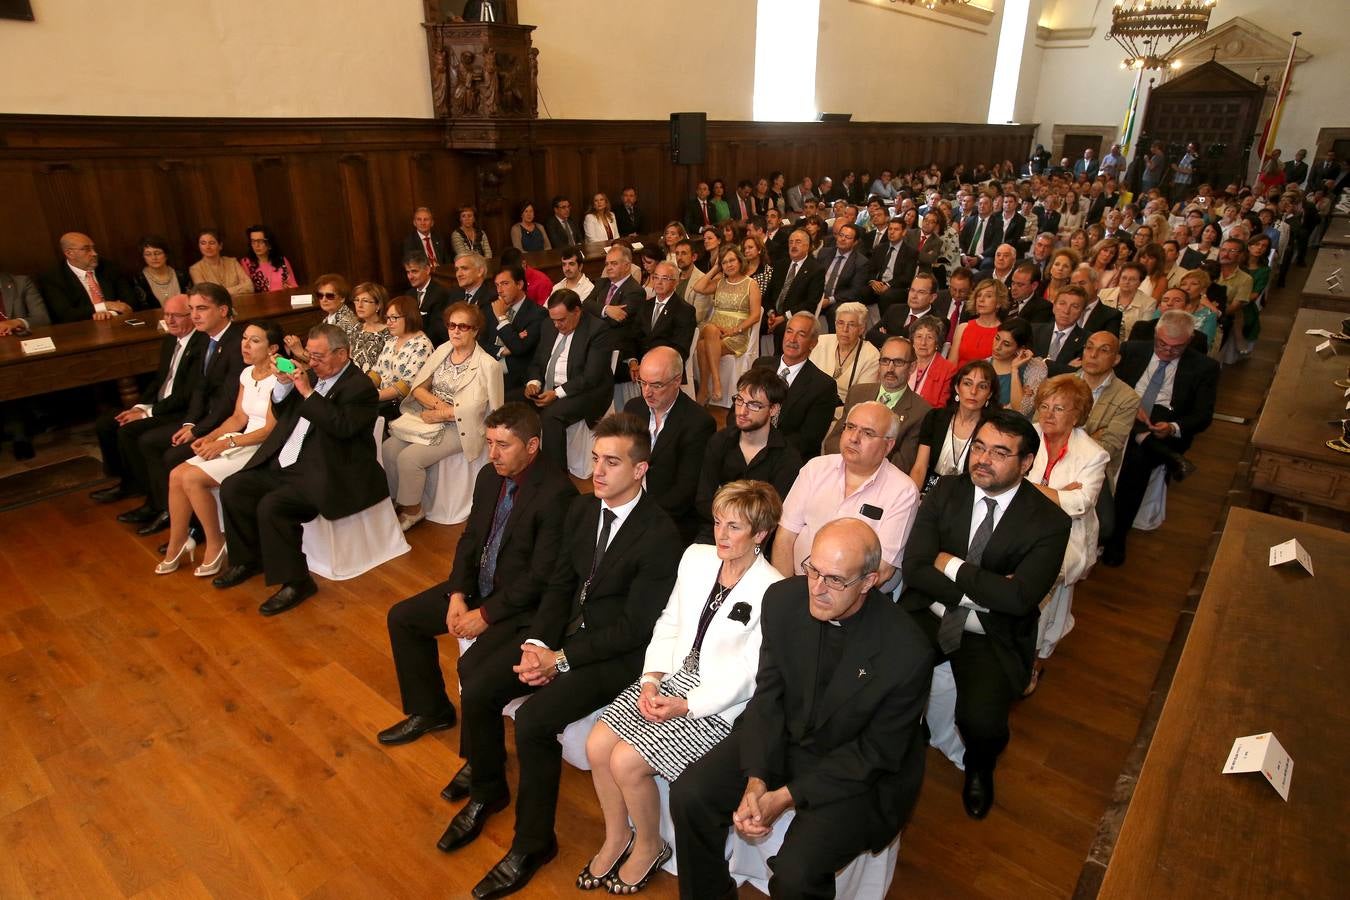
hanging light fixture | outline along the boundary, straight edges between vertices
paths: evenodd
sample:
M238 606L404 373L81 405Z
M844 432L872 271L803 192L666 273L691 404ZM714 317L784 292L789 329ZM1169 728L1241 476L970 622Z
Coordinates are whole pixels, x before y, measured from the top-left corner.
M1133 69L1148 68L1152 69L1177 68L1179 63L1170 57L1186 41L1205 32L1216 0L1115 0L1112 12L1112 25L1106 37L1115 41L1126 53L1122 68Z
M930 10L934 10L937 6L961 6L970 4L971 0L889 0L893 3L900 2L910 5L921 5Z

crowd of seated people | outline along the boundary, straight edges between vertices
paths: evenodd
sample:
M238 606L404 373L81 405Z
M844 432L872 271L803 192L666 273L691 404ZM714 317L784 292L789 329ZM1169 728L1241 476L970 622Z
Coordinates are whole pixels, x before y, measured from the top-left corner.
M797 813L772 866L777 885L824 887L853 856L889 845L908 816L924 773L920 717L933 665L951 663L965 753L964 809L974 819L988 815L1014 700L1033 694L1053 650L1073 629L1073 590L1098 564L1122 565L1133 519L1159 478L1180 482L1195 466L1184 454L1211 422L1220 369L1251 351L1267 286L1307 249L1307 197L1295 187L1213 189L1180 173L1127 201L1114 173L1092 166L931 171L812 177L700 182L685 208L635 257L644 219L635 188L594 195L580 225L566 196L523 205L499 259L469 206L447 238L424 207L401 248L406 289L327 273L311 282L322 320L302 336L233 317L236 295L297 285L295 270L269 227L251 225L244 257L226 256L218 231L199 232L200 259L185 270L171 262L164 238L145 238L141 273L128 279L81 233L62 235L60 265L37 280L1 274L1 333L163 307L160 365L135 406L100 417L96 429L112 486L94 493L100 503L145 498L116 517L146 535L168 530L160 576L204 556L193 573L227 589L261 574L275 590L259 611L276 616L316 594L300 539L304 523L391 504L404 531L424 520L430 470L457 454L475 461L471 512L445 581L393 606L388 621L405 718L379 734L381 743L402 744L457 722L435 647L444 633L472 643L459 660L465 763L444 794L465 801L437 845L450 852L476 839L487 818L510 803L502 709L518 696L516 826L510 850L473 891L480 898L518 890L555 855L561 729L603 709L586 745L605 829L576 886L634 894L672 853L660 834L657 777L668 781L684 897L722 897L730 885L721 851L726 829L761 838L786 809ZM569 429L584 424L593 438L590 494L567 477ZM552 285L521 251L558 250L563 278ZM587 277L582 240L605 242L603 275ZM867 688L843 697L848 666L871 674ZM703 407L730 394L725 428ZM877 637L908 652L871 656ZM723 385L722 357L746 360ZM876 758L849 750L859 740L879 749Z

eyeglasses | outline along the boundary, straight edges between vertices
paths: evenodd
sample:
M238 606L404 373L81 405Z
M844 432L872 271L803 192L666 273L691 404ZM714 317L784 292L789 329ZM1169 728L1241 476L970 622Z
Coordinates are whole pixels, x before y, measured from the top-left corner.
M880 357L878 361L880 367L891 367L902 368L911 365L914 361L910 359L892 358L886 357Z
M758 413L763 411L768 408L768 404L763 402L745 398L736 394L733 398L733 405L738 408L743 408L751 412Z
M404 319L405 317L401 315L395 314L389 314L384 317L386 322L398 321Z
M823 581L827 589L833 591L842 591L861 581L869 573L862 573L851 579L846 580L842 576L831 574L824 574L811 563L809 555L801 564L802 570L810 581Z
M1038 413L1049 413L1058 416L1070 411L1069 408L1058 404L1052 405L1048 403L1042 403L1037 407Z
M339 295L334 292L320 292L316 291L314 296L320 299L338 299Z
M1016 455L1014 452L1002 447L991 447L978 440L974 440L971 445L970 452L970 456L981 455L989 455L1000 462L1004 462Z
M862 427L852 422L846 422L843 427L842 431L846 434L850 434L857 431L863 438L871 440L876 439L884 439L888 436L872 429Z
M448 331L453 332L467 332L476 330L475 326L469 323L459 322L449 322L446 326Z
M654 391L660 391L675 383L679 380L679 376L662 381L648 381L640 379L636 379L634 383L642 390L650 389Z

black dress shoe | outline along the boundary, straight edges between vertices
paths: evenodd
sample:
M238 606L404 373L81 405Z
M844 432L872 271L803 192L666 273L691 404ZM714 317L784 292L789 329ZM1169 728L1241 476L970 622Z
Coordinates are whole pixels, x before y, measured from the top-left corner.
M260 570L254 567L243 565L232 565L221 574L212 580L213 586L220 589L233 587L244 582L260 573Z
M1111 567L1119 567L1123 565L1125 561L1125 552L1123 548L1118 548L1108 544L1104 547L1099 560L1102 564Z
M447 801L454 802L469 796L471 790L472 776L471 766L466 762L441 792L441 797Z
M271 616L279 614L297 606L305 600L317 593L318 587L311 578L307 578L303 581L285 585L260 605L259 612L265 616Z
M1181 454L1176 454L1174 458L1169 458L1166 463L1168 474L1172 481L1180 483L1197 469L1197 465Z
M158 514L154 519L138 528L136 533L141 536L146 536L158 533L167 529L170 527L170 516L168 512L163 512Z
M526 885L536 872L557 855L558 847L555 840L547 849L533 853L527 853L511 850L495 865L473 889L472 896L478 900L486 900L506 896L520 890Z
M13 444L13 450L16 460L22 461L31 459L35 457L35 451L31 442L26 440L15 440Z
M141 525L152 521L161 515L161 512L148 504L144 504L141 506L117 515L117 521L128 524Z
M977 820L985 818L993 804L994 792L993 775L992 771L977 771L967 768L962 795L963 803L967 815Z
M399 745L409 743L430 732L447 729L455 724L456 716L452 707L449 713L434 716L418 715L411 715L398 723L378 733L377 738L380 743L387 745Z
M90 498L98 503L109 503L140 495L139 492L128 488L120 483L111 487L90 492Z
M495 800L487 802L471 801L454 817L437 843L437 848L445 852L450 852L468 844L478 837L491 814L504 810L509 803L509 794L504 794Z

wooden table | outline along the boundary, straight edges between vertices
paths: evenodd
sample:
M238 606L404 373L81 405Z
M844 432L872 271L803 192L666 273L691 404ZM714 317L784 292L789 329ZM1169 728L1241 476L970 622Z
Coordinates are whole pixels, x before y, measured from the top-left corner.
M1350 535L1235 507L1231 511L1102 885L1098 900L1138 900L1149 897L1182 898L1331 897L1344 894L1350 860L1344 830L1345 799L1350 795L1350 769L1344 764L1350 721L1345 702L1347 637L1350 632L1350 606L1345 603L1345 586L1350 583ZM1273 731L1295 762L1288 803L1259 774L1220 774L1235 737ZM1298 569L1268 567L1268 547L1296 537L1312 556L1316 578Z
M1309 270L1306 282L1302 292L1301 307L1339 311L1343 316L1350 316L1350 249L1324 245L1318 250L1315 262ZM1340 269L1340 289L1333 292L1326 279L1335 269Z
M1321 241L1322 246L1330 246L1336 248L1350 248L1350 217L1340 213L1333 213L1330 217L1328 225Z
M1309 505L1350 513L1350 456L1328 449L1324 442L1340 434L1328 421L1346 417L1343 390L1332 382L1347 377L1350 355L1341 354L1326 360L1317 356L1312 349L1325 339L1305 334L1310 328L1338 332L1342 314L1324 310L1302 309L1298 313L1253 434L1254 457L1251 472L1254 506L1267 508L1271 494Z
M18 337L0 338L0 402L117 379L122 399L128 406L140 399L134 376L155 371L158 365L161 338L165 335L157 328L163 312L158 308L102 321L83 321L34 329L31 338L51 337L56 345L55 351L25 356ZM235 299L236 318L242 321L255 318L276 320L287 333L302 333L319 319L317 307L293 308L290 297L304 292L302 288L242 296ZM128 320L145 321L143 326L127 325Z

